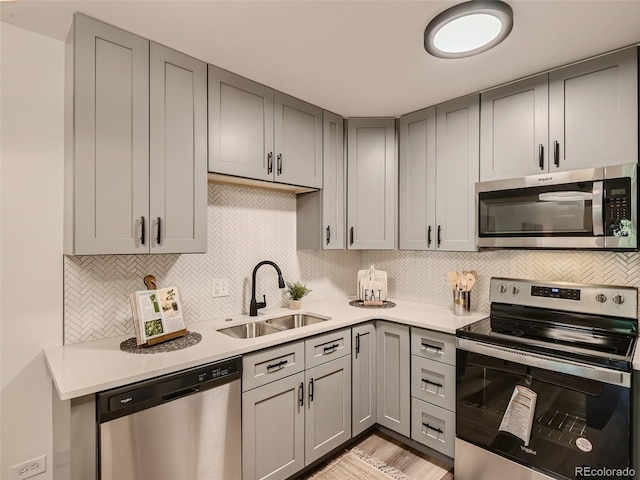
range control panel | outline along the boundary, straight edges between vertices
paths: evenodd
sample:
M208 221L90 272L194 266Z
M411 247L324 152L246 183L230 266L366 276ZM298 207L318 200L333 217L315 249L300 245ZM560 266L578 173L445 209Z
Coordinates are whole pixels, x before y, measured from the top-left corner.
M551 282L536 280L514 279L497 277L493 277L490 282L490 301L493 302L562 310L624 317L629 318L637 318L638 292L637 288L633 287L610 285L584 284L565 282Z
M581 289L550 287L535 286L535 285L531 287L531 295L540 297L561 298L580 301L580 297Z

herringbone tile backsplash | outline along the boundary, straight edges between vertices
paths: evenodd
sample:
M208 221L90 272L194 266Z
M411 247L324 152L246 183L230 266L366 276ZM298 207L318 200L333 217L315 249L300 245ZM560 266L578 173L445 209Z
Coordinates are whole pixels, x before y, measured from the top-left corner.
M159 286L177 285L181 291L187 324L247 312L251 293L251 272L260 260L271 260L279 264L286 281L301 280L314 291L306 298L310 301L354 294L357 271L373 263L377 269L388 271L389 295L394 298L444 305L451 305L451 292L446 280L448 271L476 269L480 274L472 294L472 309L488 311L488 280L493 276L640 286L640 253L585 252L573 251L546 252L505 250L490 252L342 251L296 251L296 201L294 195L244 187L208 185L208 250L206 254L164 255L125 255L65 257L64 266L65 343L69 344L122 335L134 335L128 293L145 288L142 279L147 273L156 276ZM278 288L275 271L265 265L258 273L257 292L266 295L269 308L286 306L286 297ZM210 297L212 278L229 277L229 297L215 298Z

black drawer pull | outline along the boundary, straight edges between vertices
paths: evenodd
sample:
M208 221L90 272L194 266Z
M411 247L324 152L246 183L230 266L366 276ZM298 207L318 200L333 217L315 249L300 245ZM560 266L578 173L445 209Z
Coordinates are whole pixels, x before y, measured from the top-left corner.
M430 348L431 349L435 350L438 352L443 350L442 347L437 346L425 343L421 343L422 348L426 349L425 350Z
M428 384L436 386L440 388L443 388L443 384L431 381L427 379L423 379L422 381Z
M323 348L323 354L333 353L334 352L338 349L340 345L338 344L333 344L333 345L326 347Z
M439 433L439 434L443 434L443 430L439 428L436 428L425 423L422 423L422 425L428 429L434 430L435 431Z
M273 364L267 365L267 371L268 371L275 368L281 369L282 367L288 363L288 361L287 360L283 360L275 364Z

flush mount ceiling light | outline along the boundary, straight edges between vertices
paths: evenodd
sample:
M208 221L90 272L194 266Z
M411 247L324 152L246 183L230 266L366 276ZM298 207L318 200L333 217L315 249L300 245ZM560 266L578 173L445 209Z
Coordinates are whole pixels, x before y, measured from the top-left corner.
M428 53L437 57L446 58L460 58L475 55L490 49L504 40L511 31L513 24L513 13L510 5L498 0L472 0L454 6L437 15L427 26L424 33L424 46Z

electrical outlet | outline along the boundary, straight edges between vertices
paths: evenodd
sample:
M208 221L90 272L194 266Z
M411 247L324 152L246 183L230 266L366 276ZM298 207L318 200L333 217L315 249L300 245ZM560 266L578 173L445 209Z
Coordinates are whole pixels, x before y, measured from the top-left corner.
M12 474L12 480L23 480L40 474L46 472L46 457L47 456L43 455L39 457L25 462L21 464L13 466L11 470Z
M218 278L212 280L212 297L220 297L229 296L229 278Z

